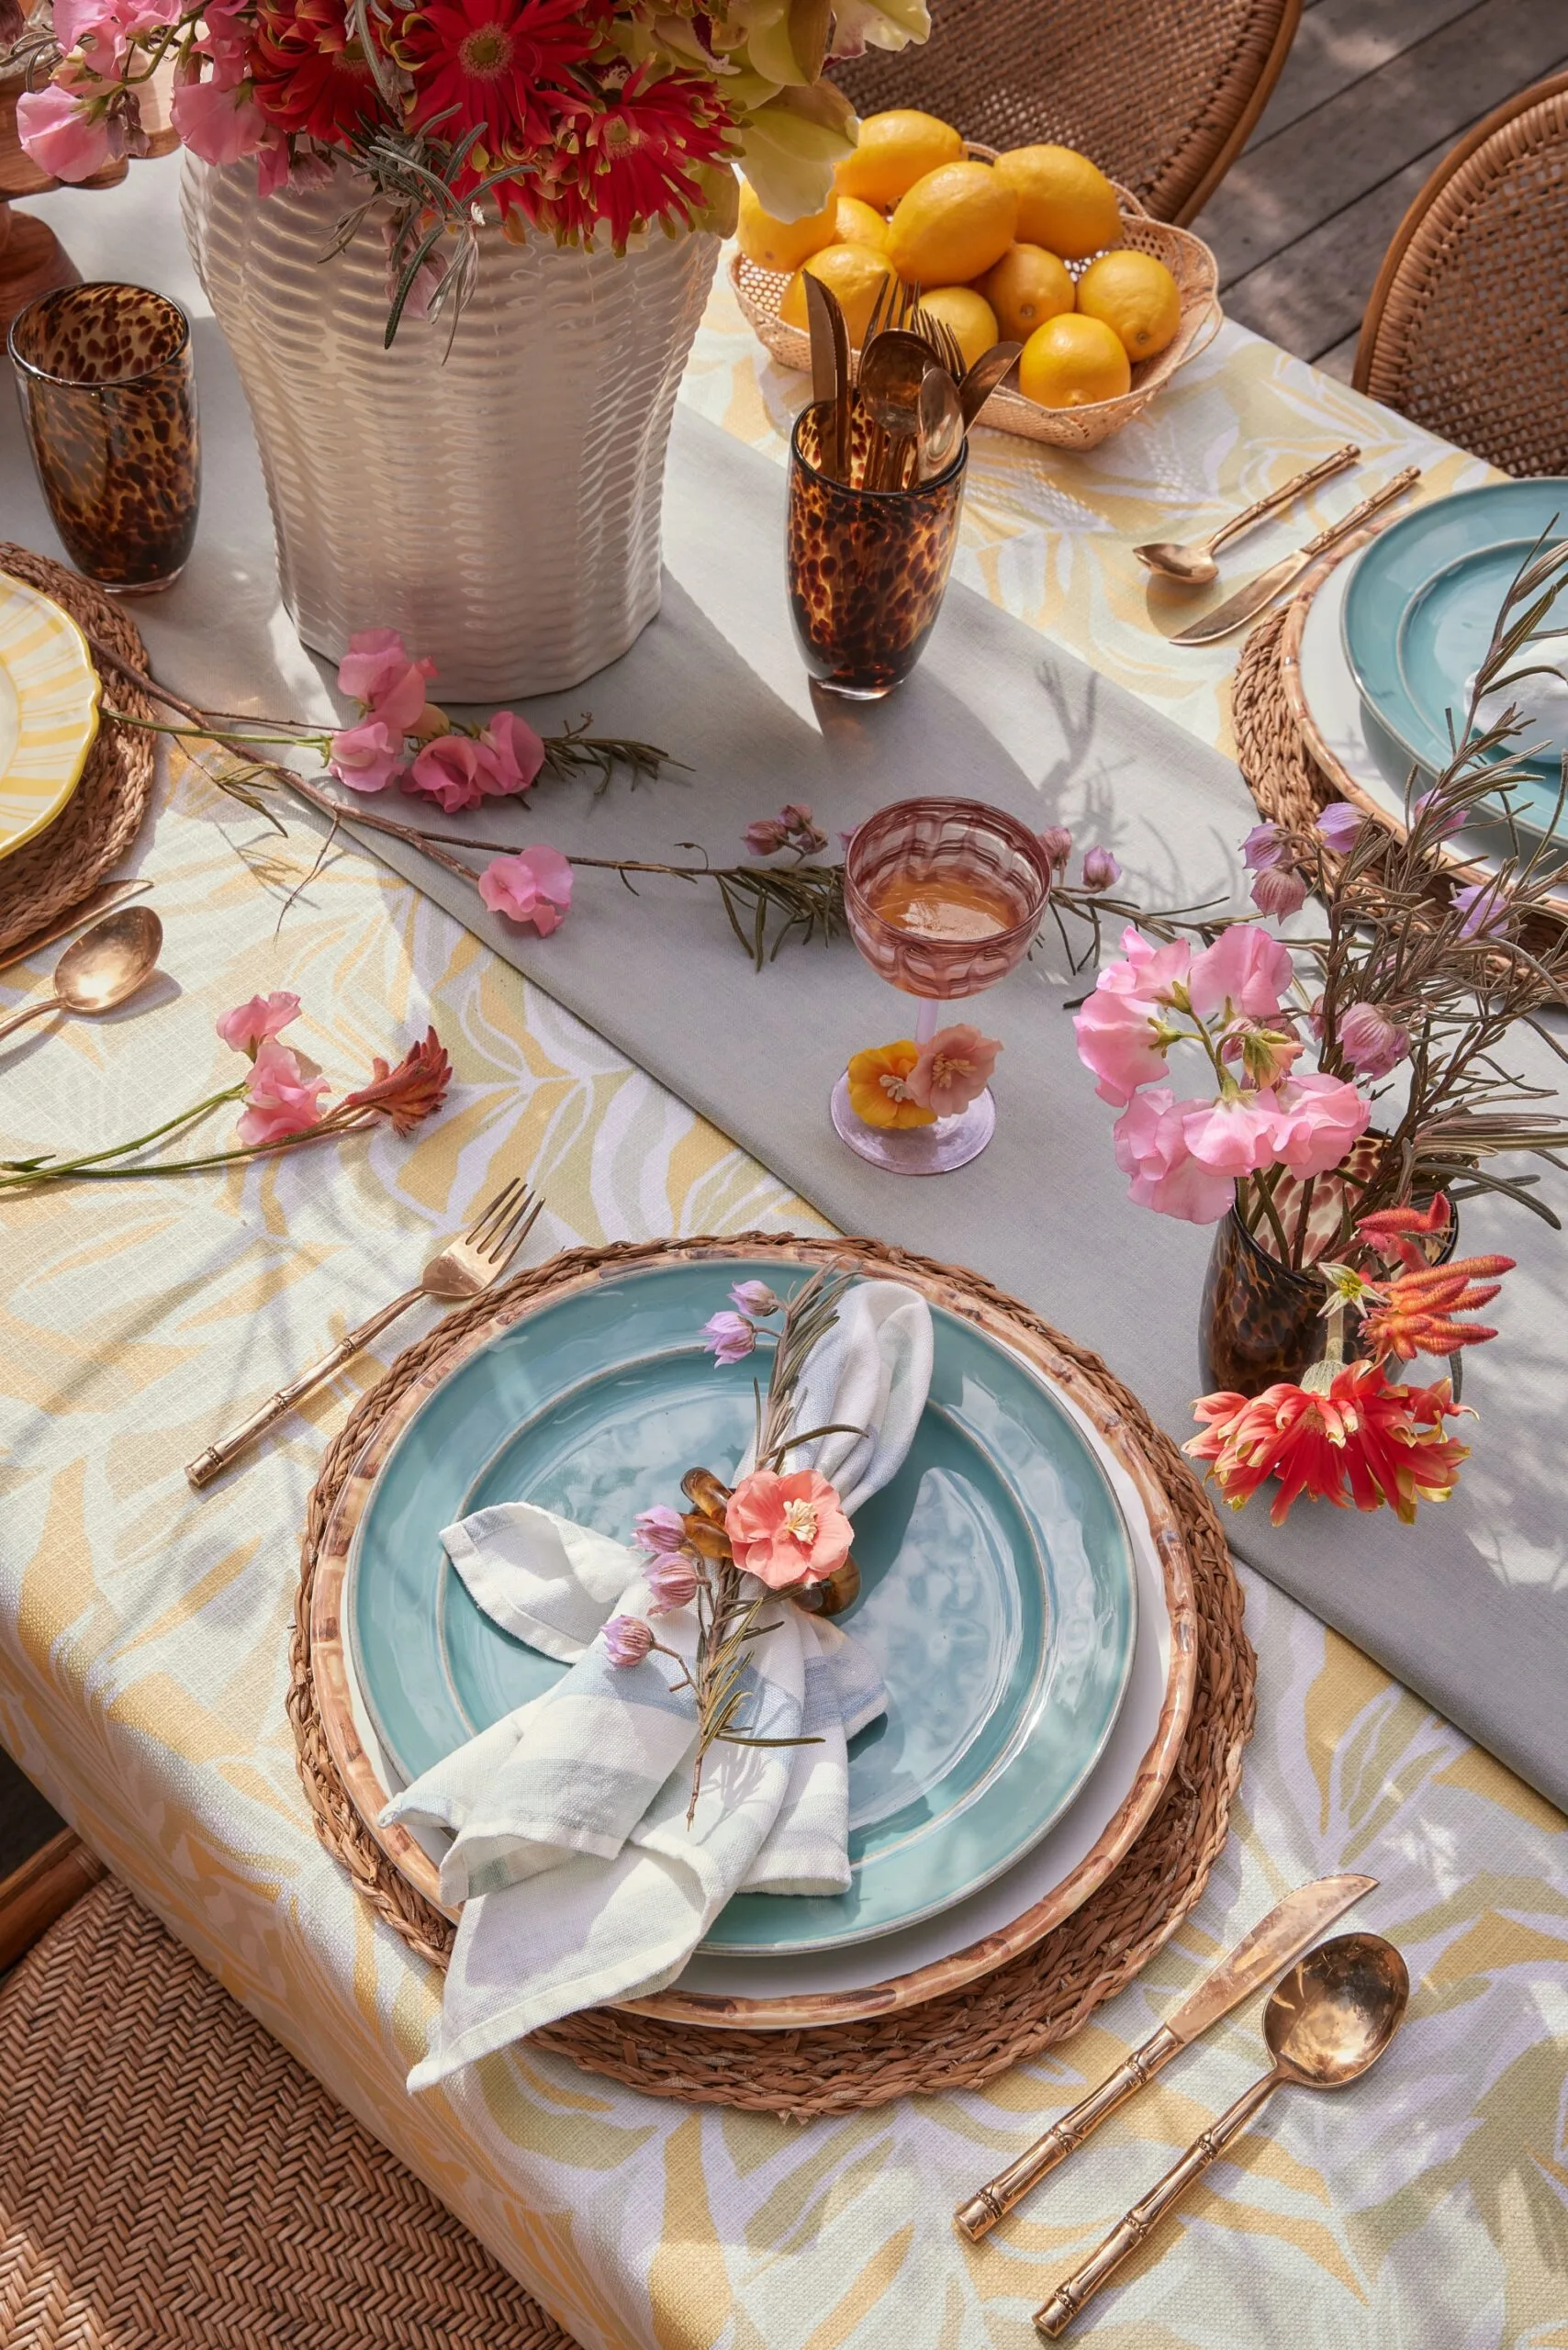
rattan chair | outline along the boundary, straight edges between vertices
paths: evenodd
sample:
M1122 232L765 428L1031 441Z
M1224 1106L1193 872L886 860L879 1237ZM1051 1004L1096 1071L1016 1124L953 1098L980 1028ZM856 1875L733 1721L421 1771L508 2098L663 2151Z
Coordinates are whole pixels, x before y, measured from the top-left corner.
M1536 84L1489 116L1443 161L1412 205L1388 250L1365 314L1353 374L1355 387L1513 475L1568 475L1568 73Z
M932 33L926 45L894 54L874 50L834 71L861 115L894 106L922 107L953 123L968 139L1000 148L1054 140L1081 149L1160 219L1189 222L1210 196L1247 140L1278 77L1299 21L1302 0L931 0Z

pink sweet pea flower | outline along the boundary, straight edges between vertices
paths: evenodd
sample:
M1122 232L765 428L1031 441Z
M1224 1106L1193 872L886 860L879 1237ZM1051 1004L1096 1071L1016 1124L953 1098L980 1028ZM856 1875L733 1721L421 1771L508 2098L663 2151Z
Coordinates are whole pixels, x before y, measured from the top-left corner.
M1267 931L1251 924L1233 924L1210 946L1193 957L1186 983L1192 1007L1202 1017L1210 1017L1229 1002L1235 1011L1255 1020L1270 1020L1280 1013L1282 999L1291 982L1294 968L1288 949Z
M404 781L404 790L434 798L448 815L478 806L487 792L498 789L494 755L482 744L468 736L451 733L438 736L421 748Z
M1175 1103L1170 1087L1152 1087L1135 1095L1113 1131L1116 1164L1130 1177L1129 1194L1134 1202L1181 1220L1202 1224L1215 1222L1228 1211L1235 1195L1234 1179L1217 1174L1192 1156L1182 1133L1187 1117L1209 1105L1193 1101Z
M329 1080L317 1073L298 1054L269 1036L260 1045L246 1088L247 1107L237 1124L241 1141L249 1146L270 1144L313 1128L320 1120L320 1099L329 1090Z
M1248 1091L1188 1108L1182 1119L1182 1138L1193 1158L1214 1173L1234 1178L1251 1173L1274 1163L1277 1104L1271 1093Z
M943 1117L966 1110L986 1090L1001 1048L1000 1041L985 1037L973 1024L959 1024L937 1031L921 1049L905 1082L909 1098Z
M258 1046L293 1022L300 1014L301 999L295 993L279 990L265 996L255 996L219 1017L216 1024L218 1035L228 1045L254 1058Z
M263 139L267 123L252 96L242 95L243 85L225 86L214 80L183 82L175 88L171 103L171 120L184 145L203 161L213 165L228 165L255 152Z
M1094 991L1073 1016L1079 1057L1096 1076L1098 1097L1119 1107L1125 1105L1139 1087L1155 1081L1166 1075L1166 1048L1159 1036L1159 1007L1171 1005L1174 989L1185 983L1192 961L1191 947L1180 941L1156 948L1130 925L1122 937L1126 959L1106 967L1100 973Z
M554 848L539 845L514 855L497 857L480 874L476 887L487 908L519 922L531 923L541 935L549 935L560 923L572 902L573 875L569 859Z
M816 1471L808 1469L782 1474L759 1470L740 1482L726 1505L724 1524L736 1565L776 1591L824 1581L848 1555L853 1533L834 1486Z
M545 742L525 721L510 711L497 711L480 736L480 743L490 752L497 779L485 788L499 795L528 791L542 769L545 757Z
M90 118L79 96L70 89L52 83L39 91L25 91L17 98L17 124L20 144L30 160L51 177L68 184L87 180L125 150L124 128L102 115Z
M328 770L338 779L355 791L371 794L386 789L396 779L402 767L405 754L404 736L394 733L381 717L368 716L353 726L332 734L329 748Z
M1337 1168L1372 1121L1372 1105L1351 1083L1333 1078L1319 1070L1287 1080L1276 1091L1275 1155L1298 1179L1319 1175Z
M412 659L398 631L393 629L361 632L351 638L349 648L338 667L339 688L399 733L407 733L415 728L426 702L425 681L436 676L434 665L427 659Z

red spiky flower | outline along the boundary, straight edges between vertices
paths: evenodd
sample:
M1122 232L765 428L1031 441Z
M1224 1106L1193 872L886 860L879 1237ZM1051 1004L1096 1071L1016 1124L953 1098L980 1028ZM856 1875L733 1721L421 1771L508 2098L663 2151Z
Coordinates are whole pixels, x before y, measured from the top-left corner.
M358 1110L386 1116L398 1135L406 1135L442 1106L453 1076L450 1060L432 1025L394 1069L379 1055L373 1059L374 1078L366 1086L346 1096L339 1107L339 1114Z
M1428 1267L1432 1257L1422 1244L1447 1233L1451 1221L1451 1206L1446 1194L1438 1192L1424 1211L1408 1203L1366 1215L1357 1220L1357 1234L1389 1263L1401 1263L1413 1271Z
M1499 1293L1502 1275L1514 1269L1515 1260L1500 1255L1478 1256L1400 1275L1385 1284L1366 1284L1374 1302L1364 1316L1361 1332L1368 1352L1380 1360L1392 1354L1407 1362L1419 1353L1434 1357L1446 1357L1463 1346L1489 1340L1498 1335L1494 1327L1456 1320L1455 1315L1484 1307Z
M1362 1360L1338 1369L1320 1392L1289 1382L1277 1383L1254 1399L1226 1392L1199 1399L1194 1415L1208 1426L1184 1448L1189 1456L1210 1464L1209 1472L1230 1506L1239 1509L1270 1477L1280 1480L1271 1521L1281 1525L1300 1494L1365 1511L1390 1505L1403 1523L1413 1523L1419 1501L1447 1499L1469 1449L1443 1432L1443 1420L1468 1408L1454 1404L1447 1379L1423 1390L1388 1384L1381 1363Z

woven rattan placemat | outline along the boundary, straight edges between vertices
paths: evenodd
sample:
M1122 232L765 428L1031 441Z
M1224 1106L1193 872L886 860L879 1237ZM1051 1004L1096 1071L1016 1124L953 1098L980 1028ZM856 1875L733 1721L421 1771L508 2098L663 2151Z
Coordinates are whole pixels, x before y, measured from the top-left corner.
M1065 2038L1136 1975L1196 1902L1227 1835L1229 1812L1254 1715L1255 1660L1242 1627L1243 1596L1213 1506L1175 1448L1100 1360L970 1272L960 1277L975 1297L1003 1308L1038 1331L1116 1404L1149 1451L1174 1507L1192 1557L1199 1632L1195 1699L1186 1740L1161 1805L1114 1874L1061 1926L985 1977L906 2010L806 2032L709 2030L606 2009L577 2014L534 2035L532 2042L631 2086L682 2101L778 2112L799 2120L976 2085ZM303 1541L287 1701L304 1786L323 1843L346 1865L358 1890L420 1953L443 1965L454 1930L393 1868L361 1820L335 1768L316 1708L309 1650L310 1591L318 1554L335 1502L381 1416L411 1381L441 1367L471 1325L495 1314L498 1297L558 1279L575 1261L567 1256L459 1309L404 1355L360 1403L330 1449L310 1499ZM894 1277L904 1265L958 1279L956 1270L858 1237L850 1244L861 1259L876 1259ZM611 1259L628 1267L668 1246L664 1242L576 1253L584 1267ZM732 1246L778 1244L780 1234L730 1235Z
M53 824L0 862L0 954L17 945L86 898L129 848L145 814L155 769L155 735L106 720L100 725L79 785ZM42 592L70 614L90 639L94 637L145 674L149 660L141 638L124 610L92 584L65 567L17 544L0 543L0 569ZM153 718L152 705L122 677L116 675L110 696L114 705L137 717Z
M1308 752L1286 696L1281 660L1282 641L1292 607L1288 603L1270 614L1249 636L1240 655L1233 684L1232 720L1238 745L1238 765L1263 817L1298 830L1309 829L1318 812L1340 794Z
M0 2344L23 2350L576 2350L576 2345L426 2188L389 2154L110 1876L74 1904L0 1988L0 2067L6 2125L0 2136Z

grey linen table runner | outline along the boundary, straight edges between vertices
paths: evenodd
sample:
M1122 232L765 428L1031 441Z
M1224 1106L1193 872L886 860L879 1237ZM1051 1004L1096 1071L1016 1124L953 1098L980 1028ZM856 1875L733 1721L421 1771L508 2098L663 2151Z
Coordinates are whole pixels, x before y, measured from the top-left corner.
M394 797L380 804L439 830L551 845L575 855L678 859L696 841L720 864L742 859L744 826L789 800L810 802L831 838L889 800L925 791L977 797L1114 849L1134 898L1166 906L1238 890L1238 843L1255 813L1235 767L1029 628L957 585L915 677L881 706L812 698L791 638L782 577L784 472L686 410L672 441L666 512L666 579L662 614L624 657L576 692L528 707L542 730L591 710L595 729L662 744L688 770L635 789L542 782L526 803L492 802L464 819ZM790 945L761 975L749 968L712 890L658 878L630 894L612 874L580 873L568 922L547 940L488 916L475 893L416 852L363 833L364 844L756 1157L840 1226L972 1266L1102 1354L1179 1441L1192 1433L1198 1301L1212 1233L1133 1207L1112 1158L1111 1118L1076 1058L1066 1002L1082 990L1052 942L978 1008L983 1027L1002 1038L995 1142L969 1169L938 1181L900 1180L869 1168L839 1144L827 1117L830 1089L851 1051L908 1033L907 1007L862 964L851 943ZM1504 1335L1467 1365L1466 1398L1482 1415L1459 1493L1407 1530L1392 1519L1301 1505L1282 1529L1269 1525L1267 1492L1226 1524L1238 1554L1351 1639L1556 1802L1568 1805L1562 1688L1568 1645L1568 1552L1559 1427L1568 1398L1567 1247L1521 1210L1467 1203L1462 1243L1518 1257L1497 1312ZM226 349L209 321L196 329L207 470L197 553L178 587L136 610L162 679L207 707L329 718L333 703L279 606L260 468ZM54 550L12 412L0 429L6 533Z

